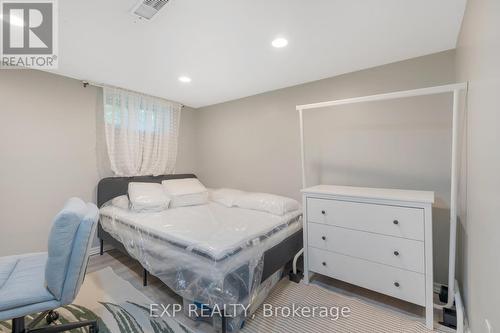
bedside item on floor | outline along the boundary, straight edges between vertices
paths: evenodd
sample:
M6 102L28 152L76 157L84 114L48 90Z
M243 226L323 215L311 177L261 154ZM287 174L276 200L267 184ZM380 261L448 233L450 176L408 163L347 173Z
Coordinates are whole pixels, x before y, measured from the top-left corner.
M310 273L318 273L426 307L426 326L432 329L433 323L433 277L432 234L432 204L434 200L434 192L368 188L344 186L320 185L303 189L304 227L304 283L309 283Z

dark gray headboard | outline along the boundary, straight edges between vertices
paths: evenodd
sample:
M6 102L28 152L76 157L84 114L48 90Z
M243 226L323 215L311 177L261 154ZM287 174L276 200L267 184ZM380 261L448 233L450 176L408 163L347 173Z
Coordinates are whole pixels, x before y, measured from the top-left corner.
M170 175L150 176L119 177L112 177L104 178L99 181L97 189L97 204L99 208L105 203L113 198L118 196L127 194L128 190L128 184L131 182L139 182L160 183L164 180L170 179L197 178L194 174L174 174Z

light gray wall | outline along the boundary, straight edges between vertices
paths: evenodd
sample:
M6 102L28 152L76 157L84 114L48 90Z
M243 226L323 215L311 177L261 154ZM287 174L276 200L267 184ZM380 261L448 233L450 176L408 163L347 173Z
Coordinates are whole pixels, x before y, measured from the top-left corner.
M0 106L1 110L0 133L0 148L2 159L0 166L0 255L4 255L46 250L48 231L53 217L68 197L77 196L89 201L94 201L94 191L98 178L95 149L96 141L96 118L97 88L83 89L80 82L62 77L32 70L1 70L0 75Z
M1 70L0 76L0 256L21 253L46 250L48 234L52 219L68 197L77 196L89 201L95 201L96 186L99 179L111 175L105 149L102 128L102 89L94 87L83 88L80 81L39 71L29 70ZM182 114L179 143L178 170L192 173L194 157L191 120L193 109L186 108Z
M300 197L301 180L298 114L294 106L301 104L451 83L455 81L455 57L454 50L365 70L199 109L197 120L197 174L208 187L230 187L281 194L296 198ZM435 217L435 280L443 282L447 279L448 236L451 118L451 96L439 96L414 98L406 100L356 105L329 110L306 111L305 122L309 184L328 183L429 190L436 190L437 200L434 211Z
M500 262L499 257L500 223L498 211L500 207L500 42L500 2L495 0L468 1L457 50L457 70L459 79L463 81L469 80L469 89L467 102L465 134L467 138L466 142L461 182L461 202L466 203L461 210L461 253L459 265L459 275L467 309L467 313L472 332L488 332L485 320L489 320L493 328L491 332L500 332L500 307L498 303L500 296Z
M196 137L196 110L186 106L182 108L180 126L179 132L178 153L175 173L192 173L195 171L196 157L196 144L197 146Z

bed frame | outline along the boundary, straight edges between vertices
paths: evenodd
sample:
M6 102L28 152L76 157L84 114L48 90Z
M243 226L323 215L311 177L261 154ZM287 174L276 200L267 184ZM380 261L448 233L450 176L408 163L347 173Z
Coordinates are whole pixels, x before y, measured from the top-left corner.
M198 178L193 174L174 174L172 175L150 176L120 177L111 177L102 179L98 184L97 193L97 203L99 208L105 203L115 197L121 195L126 195L128 191L128 184L131 182L139 182L160 183L164 180L172 179L193 178ZM303 247L303 239L302 230L298 230L280 243L269 249L264 254L264 265L261 282L265 280L275 272L292 261L294 257ZM109 244L126 255L130 256L122 243L117 240L103 229L99 222L97 231L100 242L100 253L102 256L104 249L104 243ZM146 287L148 273L145 268L143 271L143 283Z

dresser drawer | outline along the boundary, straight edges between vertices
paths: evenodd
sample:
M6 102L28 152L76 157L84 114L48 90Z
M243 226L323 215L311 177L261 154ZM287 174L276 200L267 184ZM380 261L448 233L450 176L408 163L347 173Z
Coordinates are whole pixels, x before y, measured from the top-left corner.
M423 274L408 271L364 260L330 252L312 247L308 247L308 258L310 270L325 275L353 284L423 306L425 305L425 278Z
M373 204L356 202L311 198L307 198L307 221L312 222L326 224L364 231L417 240L424 240L424 213L423 209L397 206Z
M308 245L317 248L372 261L416 272L425 273L424 247L424 243L419 241L377 234L321 224L313 223L308 223Z

